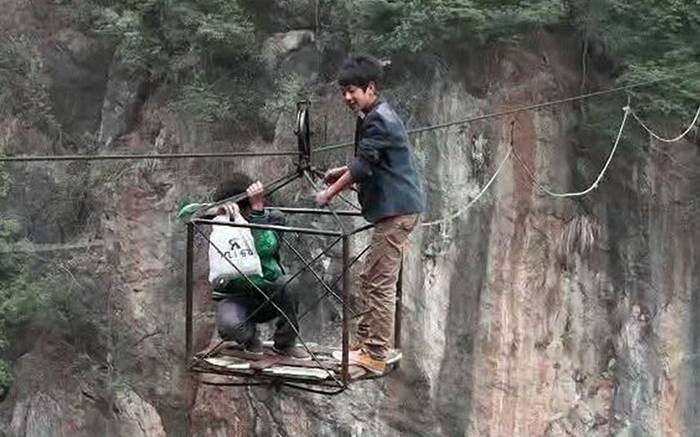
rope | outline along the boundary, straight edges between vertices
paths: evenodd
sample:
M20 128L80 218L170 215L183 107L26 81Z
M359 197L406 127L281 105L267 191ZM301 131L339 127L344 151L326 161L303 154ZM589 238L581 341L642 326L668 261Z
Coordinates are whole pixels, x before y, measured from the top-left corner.
M618 147L626 122L631 111L629 105L622 108L624 112L623 118L614 144L606 162L595 181L586 189L582 191L574 192L557 193L552 191L537 181L537 180L533 173L525 164L515 152L514 154L516 159L525 170L535 185L547 194L553 197L563 198L584 196L598 187L599 183L604 176L609 166Z
M624 115L614 144L605 164L594 182L586 189L582 191L559 193L552 191L540 183L536 178L533 173L522 160L515 151L512 144L505 157L491 178L488 182L475 198L470 201L466 206L452 214L444 218L420 224L422 226L427 227L443 223L454 219L461 215L478 201L481 196L485 193L501 171L504 165L512 152L518 162L525 170L535 185L541 190L551 196L560 198L584 196L598 187L599 183L604 176L615 154L622 136L629 114L632 112L628 101L628 105L623 107Z
M488 182L482 189L467 205L450 215L441 219L423 223L419 226L426 227L433 226L453 220L462 214L467 210L472 207L489 188L503 168L513 151L513 147L510 147L504 158Z
M700 116L700 105L697 111L693 120L685 131L678 136L674 138L664 138L658 135L645 125L644 123L637 115L634 111L631 111L631 114L634 118L641 126L644 129L649 133L652 137L661 142L670 143L676 142L680 140L686 136L692 129L694 127Z

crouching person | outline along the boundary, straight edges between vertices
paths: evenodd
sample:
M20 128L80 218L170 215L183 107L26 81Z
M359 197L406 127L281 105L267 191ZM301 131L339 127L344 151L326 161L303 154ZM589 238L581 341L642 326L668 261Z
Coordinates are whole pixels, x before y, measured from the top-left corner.
M215 226L215 228L237 229L241 238L219 238L219 251L211 247L209 252L210 270L210 280L213 286L213 299L217 301L216 326L222 339L239 343L250 354L263 355L263 345L258 332L257 324L276 320L273 351L278 354L298 359L310 359L309 355L304 348L296 345L298 326L298 298L290 285L285 285L288 278L284 273L279 254L280 238L276 231L264 229L255 229ZM263 224L284 225L286 221L282 213L264 210L263 184L253 181L247 176L239 173L219 186L214 195L215 202L246 192L248 197L235 204L230 204L218 209L214 220L244 222ZM229 261L244 267L245 277L238 271L228 275L215 273L216 265L231 264L222 257L222 252ZM280 309L269 303L263 293ZM252 255L253 261L251 270L251 257L246 255Z

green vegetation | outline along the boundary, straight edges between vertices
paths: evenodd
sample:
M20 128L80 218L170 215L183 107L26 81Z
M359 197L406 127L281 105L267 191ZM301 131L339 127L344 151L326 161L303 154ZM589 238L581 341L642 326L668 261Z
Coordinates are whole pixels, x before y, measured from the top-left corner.
M49 96L41 76L43 72L42 58L35 44L27 36L11 36L0 43L0 117L4 118L10 116L21 115L24 120L32 125L49 132L55 132L60 128L53 115Z
M222 58L239 58L249 53L253 46L253 29L249 19L236 1L216 0L144 0L140 1L124 0L111 2L109 6L96 8L97 18L94 23L96 30L116 39L118 55L124 60L140 67L146 67L154 76L175 79L184 71L196 71Z
M35 281L31 271L30 254L13 252L9 249L21 243L18 224L14 221L5 219L0 219L0 251L2 255L0 259L0 306L0 388L7 387L11 380L7 364L2 358L11 338L10 333L13 327L27 320L34 313L43 309L43 295L37 291L34 285Z
M354 45L385 54L401 52L412 53L430 52L440 54L445 48L470 50L489 42L513 40L534 29L543 28L553 30L570 29L578 33L582 42L576 50L580 51L583 65L605 64L620 83L634 83L661 79L666 81L650 89L640 89L633 92L646 110L653 111L655 116L687 114L693 106L697 107L697 97L700 93L700 47L697 43L697 37L700 33L700 9L696 0L673 0L662 4L649 0L634 2L619 0L363 0L346 2L346 13L355 18L348 25L358 30L353 37Z
M95 3L92 26L94 31L112 39L116 45L116 54L124 62L133 68L147 71L151 83L160 85L171 97L168 107L194 116L198 121L210 123L227 119L237 114L230 100L239 90L234 79L232 83L225 82L227 78L245 77L254 63L255 31L247 14L236 1L218 0L119 0L106 4ZM227 90L224 83L231 86Z
M451 54L479 50L494 42L505 44L514 42L536 29L578 34L580 45L571 49L580 53L582 65L586 73L581 85L582 91L593 88L593 81L587 77L593 70L606 72L621 84L665 79L655 87L633 90L636 108L655 118L685 114L696 104L700 89L700 46L695 42L700 30L700 10L696 0L674 0L660 4L651 0L635 2L611 0L336 0L319 3L320 45L330 41L345 41L345 51L368 51L381 56L420 58L429 54L438 58ZM261 41L268 33L263 16L273 4L269 2L210 0L94 0L91 29L113 39L122 60L149 73L150 82L169 92L169 108L183 111L206 123L250 117L250 108L264 117L279 104L269 100L271 96L249 90L268 88L275 82L288 83L271 78L263 79L256 55Z

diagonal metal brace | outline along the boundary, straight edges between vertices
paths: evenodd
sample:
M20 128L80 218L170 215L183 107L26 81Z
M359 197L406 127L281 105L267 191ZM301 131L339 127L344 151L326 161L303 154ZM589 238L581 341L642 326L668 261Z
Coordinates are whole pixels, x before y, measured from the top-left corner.
M323 296L330 294L342 305L346 305L342 298L335 293L332 289L320 276L314 269L307 265L309 271L311 272L320 284L324 287L326 291ZM304 256L295 248L282 236L281 239L283 243L293 251L293 252L300 260L305 261ZM350 310L353 314L354 317L356 314L354 311Z

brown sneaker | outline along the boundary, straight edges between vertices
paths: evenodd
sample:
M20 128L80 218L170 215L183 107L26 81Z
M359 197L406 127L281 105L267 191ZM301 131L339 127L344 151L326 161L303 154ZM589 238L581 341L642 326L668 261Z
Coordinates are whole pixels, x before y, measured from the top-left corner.
M362 349L364 347L364 343L363 342L359 340L355 340L354 342L350 343L349 348L350 351L353 351Z
M273 345L272 350L277 354L283 356L300 360L310 360L311 358L310 354L302 347L297 345L287 346L281 346Z
M357 350L349 351L349 363L358 365L375 374L383 374L385 370L386 366L386 361L372 357L365 349L361 349Z

